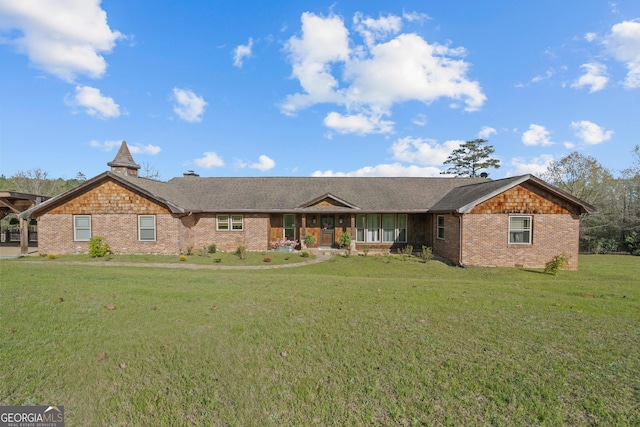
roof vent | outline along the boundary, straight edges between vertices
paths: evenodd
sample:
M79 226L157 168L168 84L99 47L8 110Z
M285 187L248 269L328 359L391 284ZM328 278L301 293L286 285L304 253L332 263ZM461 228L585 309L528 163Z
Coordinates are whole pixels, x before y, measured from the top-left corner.
M486 172L482 172L481 174L480 172L480 177L483 178L488 178L489 174Z
M200 175L196 173L192 170L188 170L187 172L183 173L183 176L186 177L199 177Z

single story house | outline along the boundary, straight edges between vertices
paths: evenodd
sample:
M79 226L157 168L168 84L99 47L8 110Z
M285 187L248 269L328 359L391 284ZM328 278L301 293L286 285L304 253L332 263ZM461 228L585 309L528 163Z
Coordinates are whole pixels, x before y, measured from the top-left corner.
M114 253L140 253L177 254L214 244L221 250L234 250L241 245L252 251L266 251L272 249L270 243L285 238L301 242L308 234L314 237L312 247L336 247L342 233L350 233L353 251L392 252L411 244L418 252L423 245L432 247L433 253L459 265L518 266L540 268L555 255L564 254L569 258L569 268L577 269L580 215L596 210L588 204L532 175L526 175L496 180L484 178L416 177L259 177L248 178L200 177L192 172L165 182L138 177L138 168L124 141L114 160L108 163L111 169L20 214L22 220L37 218L40 252L60 254L86 253L91 236L103 236Z

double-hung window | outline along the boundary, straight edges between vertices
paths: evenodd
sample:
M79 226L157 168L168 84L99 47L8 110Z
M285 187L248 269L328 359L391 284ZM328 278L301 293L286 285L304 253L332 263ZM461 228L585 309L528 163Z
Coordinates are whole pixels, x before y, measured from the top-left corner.
M366 222L366 215L362 214L358 214L356 217L356 241L359 242L365 242Z
M219 231L243 231L243 215L217 215L217 220L216 229Z
M91 215L73 215L73 221L74 241L89 241L91 237Z
M396 231L395 224L395 214L383 214L382 216L383 242L391 242L395 241L395 235Z
M289 240L294 241L295 239L295 216L292 214L285 214L283 219L284 227L284 237L288 239Z
M380 215L373 214L367 215L367 242L380 242Z
M155 215L138 215L138 241L156 241L156 219Z
M531 244L532 216L509 216L509 244Z
M437 218L437 233L436 235L437 239L444 240L445 236L445 216L443 215L438 215Z

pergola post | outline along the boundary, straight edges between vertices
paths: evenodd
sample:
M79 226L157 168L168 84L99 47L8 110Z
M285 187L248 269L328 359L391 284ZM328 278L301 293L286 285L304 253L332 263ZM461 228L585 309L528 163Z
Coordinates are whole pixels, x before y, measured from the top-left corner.
M24 256L28 255L28 220L24 219L20 220L20 252L23 257Z

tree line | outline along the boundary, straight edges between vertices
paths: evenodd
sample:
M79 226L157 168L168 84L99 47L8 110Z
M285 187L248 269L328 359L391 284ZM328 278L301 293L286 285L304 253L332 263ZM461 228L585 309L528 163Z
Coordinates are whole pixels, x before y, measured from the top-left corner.
M595 207L597 211L588 215L582 215L580 223L580 243L582 252L603 253L626 251L640 256L640 145L636 145L630 154L630 166L616 174L603 166L593 157L574 152L557 161L553 161L539 177ZM469 177L484 176L481 171L491 168L500 168L500 161L492 156L494 149L485 139L475 139L464 143L457 149L453 151L444 164L450 166L443 174ZM86 177L80 172L72 179L50 178L46 172L40 169L34 169L25 172L21 171L9 178L0 175L0 189L47 196L54 196L75 187L85 181ZM141 176L159 179L158 169L150 165L144 165Z

